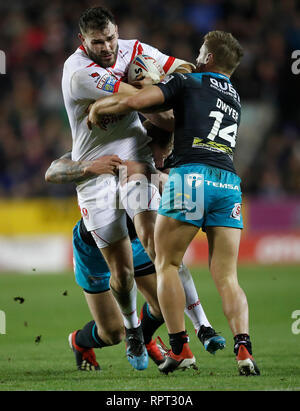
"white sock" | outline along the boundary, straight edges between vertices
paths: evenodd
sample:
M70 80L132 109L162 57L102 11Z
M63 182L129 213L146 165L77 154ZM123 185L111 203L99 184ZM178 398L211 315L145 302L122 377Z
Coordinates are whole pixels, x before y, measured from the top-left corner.
M202 325L212 327L208 320L199 299L197 291L191 274L188 268L182 263L179 268L179 275L185 292L186 300L186 305L185 312L192 322L197 334Z
M137 313L137 288L136 283L134 280L133 286L128 296L128 303L126 304L118 302L120 308L124 323L124 325L127 329L136 328L140 325L140 321L138 316Z

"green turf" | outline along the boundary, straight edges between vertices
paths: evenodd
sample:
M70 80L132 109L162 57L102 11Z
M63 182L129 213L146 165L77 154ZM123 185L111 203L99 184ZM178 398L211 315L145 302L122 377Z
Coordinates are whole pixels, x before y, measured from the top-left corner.
M152 391L247 390L300 390L300 334L294 335L291 329L293 320L291 316L294 310L300 310L300 274L299 267L286 266L276 267L241 266L239 270L240 284L247 293L250 309L251 334L255 358L263 374L259 377L238 377L233 351L232 337L222 312L221 302L206 268L192 269L200 297L209 319L216 330L221 332L227 340L227 348L213 356L207 353L196 338L189 319L186 324L191 338L190 345L196 357L199 371L189 370L166 376L159 373L154 363L150 362L148 369L141 372L132 369L125 356L124 344L95 351L102 369L101 373L76 371L73 355L67 344L67 337L70 331L81 327L91 318L80 288L75 284L72 273L66 273L59 275L41 275L34 273L25 275L9 274L0 274L0 309L6 313L6 335L0 335L0 391L31 390L99 390L116 391L120 390L135 391L148 390ZM165 327L161 326L158 333L167 342ZM23 304L13 299L22 296L25 300ZM42 336L39 343L34 342L37 336ZM139 298L139 308L143 300Z

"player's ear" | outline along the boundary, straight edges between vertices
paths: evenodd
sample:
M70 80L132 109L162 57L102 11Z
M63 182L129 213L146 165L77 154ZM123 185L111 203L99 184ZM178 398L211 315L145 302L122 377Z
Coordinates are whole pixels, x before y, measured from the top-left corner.
M118 39L119 37L118 27L116 24L115 29L115 34Z
M80 33L78 33L78 37L81 41L83 43L84 42L84 38L82 34Z
M208 53L206 57L206 59L205 64L209 64L208 63L212 64L214 61L214 57L212 53Z

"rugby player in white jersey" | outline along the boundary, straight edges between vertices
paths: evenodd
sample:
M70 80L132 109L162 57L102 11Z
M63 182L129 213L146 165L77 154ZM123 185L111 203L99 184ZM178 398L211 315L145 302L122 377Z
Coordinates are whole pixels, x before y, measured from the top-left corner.
M162 53L156 49L137 40L119 40L118 35L118 28L111 12L101 7L95 7L86 10L80 17L79 22L81 46L66 60L63 71L62 86L64 101L71 128L73 141L72 152L72 161L92 160L104 155L117 155L122 161L131 160L147 164L151 169L152 163L151 152L148 145L149 139L136 112L119 116L106 116L102 118L101 128L95 127L90 131L87 125L87 110L90 104L99 98L117 92L135 93L136 89L125 82L130 63L136 55L144 53L156 59L166 74L176 71L192 72L193 65ZM139 238L151 259L154 260L154 225L160 198L157 188L143 179L138 185L134 180L121 187L118 178L113 175L90 177L77 185L78 202L87 230L91 232L107 263L111 276L110 284L112 292L120 307L123 317L126 330L127 356L130 363L135 367L146 368L147 354L143 340L142 332L136 312L136 292L131 245L127 230L126 213L132 218ZM137 190L137 195L150 200L133 207L128 200L128 192L133 199ZM162 115L152 115L151 121L157 121L156 125L164 127ZM120 198L123 205L118 204Z

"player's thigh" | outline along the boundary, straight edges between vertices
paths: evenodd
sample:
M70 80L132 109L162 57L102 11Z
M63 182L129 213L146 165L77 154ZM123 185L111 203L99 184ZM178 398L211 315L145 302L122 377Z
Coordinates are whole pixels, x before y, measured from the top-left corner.
M111 246L127 236L128 232L126 214L124 210L112 210L116 213L111 215L111 210L107 210L107 215L102 213L101 216L102 219L99 219L97 228L90 230L95 242L100 250L107 247Z
M168 217L159 214L156 221L154 235L156 258L156 262L160 265L172 265L179 266L181 263L184 255L190 243L199 230L199 228L189 223L187 223Z
M110 290L99 293L90 293L84 292L86 300L93 318L96 323L98 331L100 338L107 340L112 344L118 343L124 337L123 320L118 306Z
M105 248L101 248L101 252L104 258L108 265L110 272L118 270L123 267L128 267L133 268L133 263L132 258L133 260L132 249L131 244L129 236L127 236Z
M241 229L229 227L206 227L206 231L209 247L210 270L213 276L215 281L236 280L236 276L238 256L241 233Z

